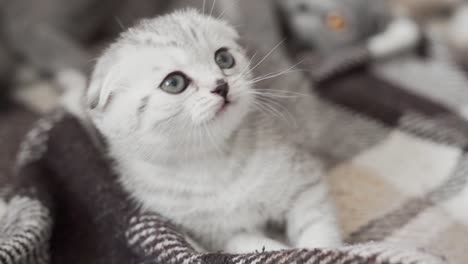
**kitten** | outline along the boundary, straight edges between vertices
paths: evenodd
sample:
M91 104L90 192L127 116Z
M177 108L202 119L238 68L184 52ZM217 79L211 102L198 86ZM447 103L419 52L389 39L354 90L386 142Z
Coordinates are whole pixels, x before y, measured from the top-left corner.
M143 21L123 34L117 42L111 45L97 62L86 97L87 112L96 127L108 142L110 155L116 160L116 170L120 175L121 184L144 209L160 213L179 225L208 251L224 251L235 253L282 249L292 247L307 248L340 246L341 241L339 228L322 174L321 162L304 147L298 146L287 131L291 128L271 116L255 111L256 94L262 92L251 86L252 78L249 68L249 60L238 43L238 32L224 21L203 15L194 10L187 10ZM284 228L283 239L274 239L267 230L270 223L281 224Z
M317 52L326 54L335 51L340 48L355 44L375 34L383 29L389 19L389 15L385 0L330 0L326 1L318 0L277 0L278 7L286 23L289 34L304 47L315 49Z

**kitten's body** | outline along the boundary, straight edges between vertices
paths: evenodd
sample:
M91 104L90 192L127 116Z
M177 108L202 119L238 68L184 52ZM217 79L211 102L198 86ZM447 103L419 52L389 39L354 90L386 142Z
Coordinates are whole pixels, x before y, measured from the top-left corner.
M144 209L158 212L180 225L208 250L225 250L229 252L245 252L265 249L271 250L289 247L320 247L337 246L341 241L327 189L323 181L320 163L307 148L299 146L301 139L292 136L303 128L279 121L276 117L255 111L255 96L262 92L251 87L248 59L237 43L237 32L223 22L190 11L181 12L144 22L127 33L104 54L97 64L88 94L89 112L96 126L106 138L124 187ZM191 82L180 94L167 94L161 87L174 72L184 73ZM285 225L285 243L269 238L265 229L270 222ZM219 68L215 61L215 54L224 49L228 50L237 62L231 68ZM221 78L229 85L229 92L224 100L213 91ZM271 91L262 95L272 95Z
M309 208L296 217L308 218L313 211L325 206L324 213L328 213L327 190L321 179L321 164L313 157L297 146L285 136L276 131L273 123L266 127L264 122L272 122L258 116L258 118L247 120L241 125L241 129L234 134L227 144L223 145L224 151L214 149L193 159L184 159L172 162L159 164L141 161L138 152L128 151L128 145L124 144L120 151L114 149L115 153L120 153L119 168L126 176L124 180L125 184L137 200L142 202L146 209L154 209L183 226L188 228L191 234L207 248L213 250L220 250L219 245L224 245L239 233L264 233L268 223L285 224L287 217L301 192L310 192ZM333 246L328 242L338 239L328 230L318 230L309 240L310 246ZM299 234L291 234L294 246L306 246L306 241L298 242ZM266 243L267 250L278 249ZM321 218L325 220L327 216L319 215L317 222ZM263 121L263 125L257 125L258 121Z

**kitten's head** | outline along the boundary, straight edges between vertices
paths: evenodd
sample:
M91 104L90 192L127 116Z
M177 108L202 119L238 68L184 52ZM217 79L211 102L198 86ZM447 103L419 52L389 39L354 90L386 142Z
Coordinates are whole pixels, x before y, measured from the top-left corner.
M249 62L243 50L237 42L238 34L235 29L223 21L203 15L194 10L188 10L174 13L149 20L145 20L135 27L122 34L121 38L109 48L99 60L94 71L87 96L88 110L94 122L104 135L116 140L130 138L135 138L147 145L153 143L162 146L161 141L168 145L201 144L205 140L216 140L218 145L227 139L239 125L248 112L254 97L249 82Z
M277 0L280 10L285 18L290 34L303 45L322 53L328 53L344 46L356 44L357 42L362 40L377 32L388 16L385 0L329 0L325 1L321 0Z

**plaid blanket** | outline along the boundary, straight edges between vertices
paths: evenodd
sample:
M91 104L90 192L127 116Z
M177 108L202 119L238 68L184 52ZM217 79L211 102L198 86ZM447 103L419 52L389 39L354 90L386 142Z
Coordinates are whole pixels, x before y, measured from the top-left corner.
M128 199L109 172L108 162L90 143L76 121L61 112L37 124L23 148L17 175L4 181L9 188L0 194L4 197L6 209L0 225L0 263L183 263L445 263L466 263L468 259L468 214L465 205L468 200L468 157L465 153L468 145L468 102L466 77L452 61L442 45L435 45L427 58L413 56L401 57L385 62L373 62L363 48L351 49L312 66L312 54L292 54L283 46L278 46L282 39L273 5L269 0L239 1L218 0L215 10L238 26L252 55L256 52L255 64L265 58L255 72L259 76L280 72L301 61L300 71L293 71L273 80L266 80L261 86L312 95L280 102L294 117L297 111L307 111L307 118L293 120L312 128L311 147L327 162L331 189L337 204L343 231L350 246L341 249L301 250L270 252L236 256L221 253L203 254L194 252L176 229L161 216L141 212ZM425 253L413 249L424 249Z

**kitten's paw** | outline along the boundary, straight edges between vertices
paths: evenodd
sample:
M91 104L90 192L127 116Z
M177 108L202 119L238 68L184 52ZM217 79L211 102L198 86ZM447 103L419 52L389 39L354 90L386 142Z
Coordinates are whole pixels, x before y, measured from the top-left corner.
M195 251L199 253L208 253L208 251L202 246L197 242L190 237L186 235L185 238L187 242L193 249Z
M268 251L275 251L287 249L290 247L280 242L260 235L254 234L238 234L228 241L224 248L225 251L232 254L239 254L259 252Z
M307 228L297 241L297 247L302 248L310 248L308 249L317 248L337 248L342 246L342 240L341 235L338 228L331 226L318 225Z

